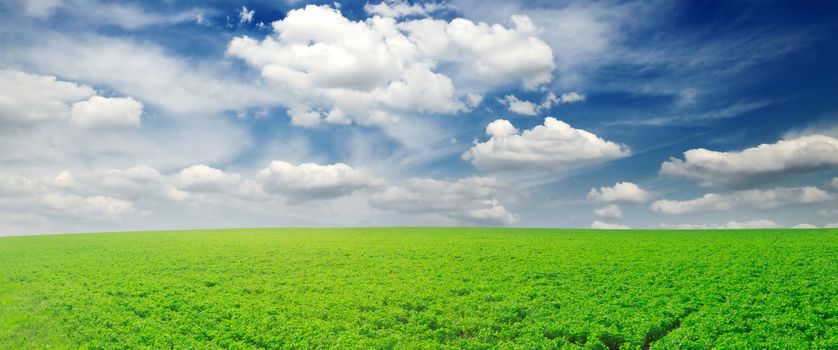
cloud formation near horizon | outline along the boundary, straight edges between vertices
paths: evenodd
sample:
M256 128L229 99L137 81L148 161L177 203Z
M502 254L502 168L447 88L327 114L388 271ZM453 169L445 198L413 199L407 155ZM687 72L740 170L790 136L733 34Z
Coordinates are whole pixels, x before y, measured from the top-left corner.
M503 225L550 227L642 228L828 227L838 222L838 103L829 87L837 78L831 69L838 53L822 33L838 28L835 3L806 4L820 9L806 12L778 4L754 4L625 2L611 3L576 1L537 4L521 1L388 1L324 3L290 2L231 4L208 2L63 0L26 2L0 8L4 41L0 64L0 150L0 217L0 234L234 226ZM796 90L771 89L778 80Z

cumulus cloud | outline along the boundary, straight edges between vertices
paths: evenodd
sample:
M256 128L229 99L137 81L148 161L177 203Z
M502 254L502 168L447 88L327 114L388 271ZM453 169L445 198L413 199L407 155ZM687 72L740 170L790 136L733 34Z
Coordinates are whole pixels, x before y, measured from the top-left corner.
M45 206L50 209L60 211L60 215L64 215L83 216L92 218L96 218L101 216L110 217L121 216L135 211L133 203L105 196L92 196L84 197L72 194L65 195L59 194L46 194L42 199Z
M256 204L267 213L277 210L294 211L296 216L311 210L323 215L341 205L349 204L355 207L374 208L408 215L418 222L499 225L512 224L518 216L509 212L498 200L498 192L501 187L494 178L468 178L455 181L443 181L421 178L389 183L370 172L341 163L323 165L311 163L297 165L281 161L274 161L250 177L202 164L191 166L172 173L165 173L144 164L123 169L93 170L77 174L63 171L54 176L30 177L20 175L0 174L0 216L15 220L0 227L10 227L18 231L34 222L47 222L49 227L104 227L99 218L134 222L147 215L166 216L173 210L191 208L202 211L221 206L251 208ZM362 215L351 211L334 214L343 216L344 220ZM323 218L306 218L308 224L322 223ZM26 213L38 213L37 218ZM324 201L309 204L313 200Z
M517 215L509 212L497 199L498 182L494 178L472 177L451 182L429 179L410 179L400 184L389 186L372 196L371 202L374 207L410 214L415 214L446 218L458 222L495 225L497 224L506 225L513 223L517 220Z
M602 202L618 202L641 203L648 201L652 197L650 193L631 182L619 182L611 187L601 187L598 189L592 188L587 195L587 199Z
M684 160L673 158L663 163L660 170L661 175L683 176L704 185L715 185L739 187L752 185L760 180L779 178L792 174L810 172L831 168L838 166L838 140L832 137L821 135L810 135L786 140L781 140L773 144L764 144L736 152L720 152L703 149L692 149L684 152Z
M824 226L824 228L838 228L838 222L832 222L834 223L829 223Z
M290 11L284 19L272 23L273 34L260 41L244 36L235 38L228 44L227 54L241 59L260 71L263 78L289 92L286 103L297 117L291 121L307 127L321 121L341 123L352 121L362 124L379 124L397 121L400 114L411 113L454 114L473 106L476 97L492 87L515 83L533 88L550 81L553 66L551 49L537 38L537 30L526 17L513 17L511 28L459 19L449 22L431 19L405 20L377 16L361 21L348 20L336 8L309 5L304 8ZM458 74L438 71L441 64ZM456 89L460 86L467 87L461 92Z
M832 200L833 196L825 191L816 187L810 186L805 187L787 188L777 188L770 190L749 190L733 192L731 196L735 202L741 205L746 205L758 209L771 209L782 205L791 204L807 204L824 202Z
M238 174L225 172L225 171L202 164L188 167L182 170L174 176L174 182L176 185L177 189L196 194L219 194L228 195L241 198L254 199L264 198L264 195L261 184L251 179L246 179Z
M605 207L596 209L592 212L598 217L603 218L622 219L623 213L620 207L616 205L612 204Z
M95 193L98 197L121 198L132 201L185 202L196 203L240 201L268 201L271 195L277 195L289 202L297 203L315 199L333 199L350 194L360 189L380 186L383 182L366 171L353 168L345 164L323 165L309 163L296 165L280 161L272 161L269 166L259 171L252 178L202 164L193 165L171 174L163 174L155 168L145 165L140 165L128 168L89 172L78 180L66 170L53 178L36 179L20 176L0 175L0 194L10 197L57 195L55 202L62 199L69 203L76 201L79 193Z
M576 164L598 162L629 156L630 151L627 146L607 141L588 131L572 128L569 124L548 116L542 125L520 132L507 120L499 119L486 126L486 132L490 139L482 143L476 142L473 147L462 155L463 159L469 161L478 168L489 170L505 170L535 168L556 170L566 168Z
M88 86L59 80L54 76L45 76L10 70L0 70L0 120L17 124L30 124L43 121L69 119L74 126L85 128L139 127L143 104L130 97L118 98L108 98L97 96L95 91Z
M180 171L176 176L180 187L186 190L201 191L222 191L240 182L242 177L237 174L233 174L227 173L219 169L201 164L188 167Z
M121 98L107 98L99 96L94 96L87 100L74 103L71 110L71 122L78 127L87 128L111 128L136 127L140 125L140 117L143 112L143 104L129 97Z
M190 199L190 193L176 187L169 177L162 175L157 169L144 165L139 165L123 170L115 169L107 171L102 177L97 179L97 183L105 190L132 199L138 199L153 198L172 201L185 201Z
M67 170L62 171L55 177L50 182L53 186L61 188L70 188L75 186L76 182L75 178L71 172Z
M406 1L400 0L387 0L377 4L366 3L364 7L365 12L372 15L379 15L383 17L394 17L394 18L410 16L427 16L435 12L451 8L451 6L445 3L418 3L410 4Z
M238 13L239 17L239 22L242 24L247 23L251 23L253 20L255 14L255 10L248 10L247 6L242 6Z
M0 174L0 194L9 197L36 194L42 194L51 190L62 189L70 189L76 186L77 182L74 175L69 170L62 170L56 176L34 177L12 174Z
M564 93L557 97L553 92L549 92L539 106L539 110L548 109L555 105L573 103L580 102L585 100L585 95L574 91Z
M0 70L0 121L25 124L39 121L65 119L69 116L70 106L73 102L79 101L93 96L96 92L90 87L69 82L59 80L54 76L44 76L9 70Z
M390 109L405 111L419 110L434 113L456 113L466 107L454 94L454 87L449 77L432 72L432 66L415 58L417 48L397 29L395 20L376 17L363 22L354 22L347 19L334 9L310 5L303 9L291 11L285 19L273 23L275 36L265 38L261 43L246 36L234 38L229 44L228 55L241 58L260 70L264 78L294 92L290 104L300 106L292 109L298 111L292 121L299 125L310 126L324 120L328 122L342 122L345 118L333 119L324 118L329 114L337 113L363 124L371 124L381 121L370 117L376 113L385 113ZM317 22L317 29L311 28Z
M537 115L538 111L538 107L532 102L518 99L515 95L507 95L499 101L508 106L508 111L519 114L532 116Z
M366 171L354 168L344 163L340 163L323 165L311 163L305 163L296 165L282 161L273 160L268 166L257 173L256 179L268 193L280 194L292 201L297 202L318 199L330 199L350 194L355 191L377 186L382 182Z
M619 229L630 229L630 227L625 225L609 223L604 222L600 221L594 221L590 226L590 228L595 229L606 229L610 230Z
M699 198L683 201L670 200L666 199L655 201L651 206L652 210L659 213L675 215L699 212L728 210L740 207L746 207L763 210L776 208L783 205L796 204L808 204L828 201L834 198L830 194L816 187L781 188L777 188L769 190L753 190L737 191L726 194L709 193Z
M754 220L742 222L732 221L722 224L682 224L674 225L662 224L660 227L672 229L741 229L754 228L774 228L781 227L776 222L766 219L761 219L757 220Z
M683 214L706 211L718 211L731 209L734 206L729 197L711 193L695 199L684 201L677 201L665 199L656 201L650 206L652 210L659 213L670 214Z
M0 174L0 196L7 198L14 197L36 193L43 191L45 189L43 184L36 179L23 176L8 174Z
M807 229L818 228L818 226L806 223L802 223L793 226L790 228L801 229Z
M544 110L549 109L555 105L584 101L585 96L577 92L571 92L565 93L558 97L552 92L549 92L544 98L541 103L537 105L533 102L522 100L513 95L507 95L498 101L507 106L509 111L518 114L532 116L536 115Z
M455 57L452 52L441 60L458 61L474 74L479 82L496 86L520 81L525 89L534 89L551 81L554 67L552 49L544 42L536 37L539 30L527 16L513 15L510 19L512 27L507 28L497 24L476 23L458 17L448 24L446 31L455 52L459 51L467 55Z
M96 221L117 219L137 213L133 202L101 194L84 194L88 189L83 187L72 173L65 170L54 176L34 177L6 174L0 175L0 213L14 221L23 221L42 224L47 223L56 218L75 220L96 220ZM34 226L30 228L44 226Z
M587 98L583 94L573 91L564 93L557 100L551 92L550 95L553 96L554 103L571 103L583 101Z

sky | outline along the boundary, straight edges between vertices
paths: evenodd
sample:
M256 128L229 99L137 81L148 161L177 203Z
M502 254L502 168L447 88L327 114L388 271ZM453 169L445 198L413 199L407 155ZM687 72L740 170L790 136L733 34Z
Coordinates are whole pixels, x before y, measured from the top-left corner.
M314 226L479 226L684 229L771 227L837 227L838 219L838 3L830 1L484 1L413 2L195 1L3 0L0 7L0 235L165 229Z

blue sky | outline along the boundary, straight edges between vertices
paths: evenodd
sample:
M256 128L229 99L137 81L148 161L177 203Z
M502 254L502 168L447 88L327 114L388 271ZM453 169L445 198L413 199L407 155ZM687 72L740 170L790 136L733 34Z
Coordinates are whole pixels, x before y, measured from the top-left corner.
M717 2L629 1L476 1L422 2L184 1L14 0L0 3L0 183L0 234L17 234L175 228L294 226L454 225L626 228L830 227L838 225L838 40L838 5L831 1L721 1Z

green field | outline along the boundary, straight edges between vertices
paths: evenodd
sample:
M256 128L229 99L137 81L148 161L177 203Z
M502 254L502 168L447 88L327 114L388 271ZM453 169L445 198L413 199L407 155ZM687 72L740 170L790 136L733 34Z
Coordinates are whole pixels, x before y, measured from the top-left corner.
M0 238L0 349L65 348L400 348L641 349L838 349L838 230L629 231L451 228L381 228L373 229L264 229L115 233Z

